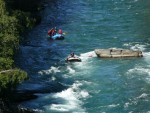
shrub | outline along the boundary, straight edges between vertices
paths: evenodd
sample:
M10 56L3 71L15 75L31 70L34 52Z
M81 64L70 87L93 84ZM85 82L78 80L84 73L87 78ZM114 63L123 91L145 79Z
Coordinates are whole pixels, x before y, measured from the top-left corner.
M27 75L27 73L19 69L14 69L12 70L1 71L0 74L0 96L4 96L2 97L7 96L12 92L13 92L13 91L19 83L20 83L28 78Z
M5 70L11 69L13 66L14 62L15 61L10 58L6 58L0 57L0 64L1 62L0 67L0 71Z

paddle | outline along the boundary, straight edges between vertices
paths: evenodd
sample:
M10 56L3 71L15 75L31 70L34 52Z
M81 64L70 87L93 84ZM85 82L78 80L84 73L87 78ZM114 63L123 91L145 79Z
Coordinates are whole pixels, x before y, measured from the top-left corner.
M68 32L63 32L63 35L66 35L67 33Z

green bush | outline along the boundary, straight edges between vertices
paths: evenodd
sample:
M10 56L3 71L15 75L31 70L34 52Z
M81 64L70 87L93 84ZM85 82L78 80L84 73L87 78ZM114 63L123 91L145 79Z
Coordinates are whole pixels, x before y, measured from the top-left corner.
M28 12L24 12L16 8L17 6L13 3L20 3L23 5L22 3L25 2L26 4L25 0L0 0L0 96L2 97L7 95L5 94L10 94L7 92L10 92L14 90L18 84L27 79L27 73L19 69L16 69L14 63L14 58L15 54L19 47L20 35L27 29L28 29L32 28L35 22L35 18L31 18L31 14Z
M18 33L17 27L18 25L18 21L16 17L14 16L2 15L2 17L0 19L1 29L1 33L6 34L13 34L17 35Z
M0 57L0 64L1 62L0 67L0 71L5 70L7 70L12 68L14 64L14 60L13 60L10 58L6 58Z
M6 96L10 94L15 89L17 85L28 78L27 75L27 73L19 69L12 69L14 70L10 70L2 71L0 73L0 96Z
M36 15L35 11L37 11L40 6L39 5L40 0L0 0L0 97L3 96L14 89L15 89L16 85L20 83L26 79L27 77L27 73L19 69L16 69L14 64L14 60L15 52L16 54L19 47L19 44L23 39L20 38L22 33L27 30L32 28L37 22L37 20L40 21L40 19L38 15Z
M19 10L15 10L14 12L13 10L13 15L15 15L15 16L18 20L18 29L21 34L23 32L27 29L31 29L34 25L36 21L36 19L35 18L31 18L31 14L28 12L23 12Z
M2 17L5 13L6 15L6 5L4 1L5 0L0 0L0 17Z

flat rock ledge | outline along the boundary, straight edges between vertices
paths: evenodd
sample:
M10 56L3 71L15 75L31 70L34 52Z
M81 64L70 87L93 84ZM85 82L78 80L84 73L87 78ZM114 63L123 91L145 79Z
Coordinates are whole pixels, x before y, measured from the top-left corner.
M118 49L114 48L116 49L112 48L108 48L110 49L95 49L95 52L98 57L105 58L119 58L134 57L143 57L142 51L136 50L138 51L135 51L127 49Z

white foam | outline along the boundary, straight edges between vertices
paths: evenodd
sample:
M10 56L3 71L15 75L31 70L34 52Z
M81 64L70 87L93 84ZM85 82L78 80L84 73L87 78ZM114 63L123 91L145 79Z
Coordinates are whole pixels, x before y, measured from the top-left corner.
M150 83L150 77L148 77L145 79L147 83Z
M83 83L87 85L92 85L92 82L88 81L82 80L82 84Z
M56 80L56 79L53 75L51 79L54 81Z
M75 64L76 68L84 70L88 70L94 68L90 66L93 66L90 64L94 61L90 60L89 59L97 57L96 53L94 51L90 51L90 52L80 54L80 56L79 56L82 60L82 62L78 63ZM88 71L83 71L86 72Z
M135 44L135 45L130 48L133 50L139 50L144 51L146 46L146 45Z
M82 103L81 98L87 98L89 95L87 91L83 90L82 92L79 87L83 84L81 83L77 82L73 84L72 87L68 88L68 89L63 91L59 93L54 94L53 97L53 98L62 100L63 103L56 104L52 104L49 108L50 110L59 111L64 111L73 112L71 113L75 112L80 113L78 112L83 113L85 113L85 109L83 107L82 109L83 101ZM59 102L61 102L60 100Z
M96 55L94 51L90 51L90 52L80 54L80 56L87 57L96 57Z
M144 52L143 54L144 58L149 65L150 63L150 52Z
M127 74L131 74L135 73L142 74L146 74L150 75L150 69L149 68L145 69L147 68L142 68L138 67L140 68L137 67L136 68L128 70Z
M130 43L126 43L124 44L122 45L124 46L130 46Z
M73 84L72 87L73 89L77 89L84 84L80 83L82 82L76 81L77 82Z
M113 108L119 106L121 104L111 104L113 105L108 105L109 108Z
M71 75L72 74L75 73L75 70L73 69L69 66L67 66L67 69Z
M59 69L59 67L57 67L51 66L50 69L46 70L39 71L38 74L42 75L47 74L48 76L48 74L61 72Z
M81 91L80 93L83 98L85 98L89 96L89 93L86 91Z
M68 106L69 105L58 104L60 105L54 104L52 104L50 108L50 110L60 111L65 112L65 111L69 111Z
M134 44L134 45L131 43L127 43L123 44L123 46L130 47L130 49L135 50L137 50L144 51L146 47L146 45L138 44Z
M94 51L89 52L80 54L79 58L80 57L82 61L83 62L76 62L72 64L75 68L75 69L84 70L92 70L93 67L92 66L90 63L94 61L93 60L89 60L90 58L97 57L97 56ZM69 70L69 74L73 74L77 71L72 68L73 67L67 66L67 67L68 72ZM87 71L83 71L83 73L87 73Z
M111 104L111 105L99 106L102 108L114 108L120 105L121 104Z
M39 112L42 113L44 111L37 109L31 109L35 112Z
M125 102L124 108L128 108L130 104L128 101L126 104Z
M88 58L97 57L96 53L94 51L90 51L90 52L80 54L80 58L83 59L87 60Z
M135 74L141 75L142 76L146 75L148 76L144 77L145 82L150 83L150 68L149 67L147 68L141 68L143 67L139 68L141 67L136 67L136 68L128 70L127 75L130 75L130 77L133 77ZM131 76L132 74L133 76Z
M150 59L150 52L145 52L144 55L145 57L149 57Z
M124 104L124 108L127 108L131 105L138 105L136 104L140 101L139 100L148 98L149 96L149 94L144 93L139 96L133 99L129 99L130 101L131 102L127 102Z
M147 98L148 96L148 94L144 93L138 97L136 98L138 99Z

